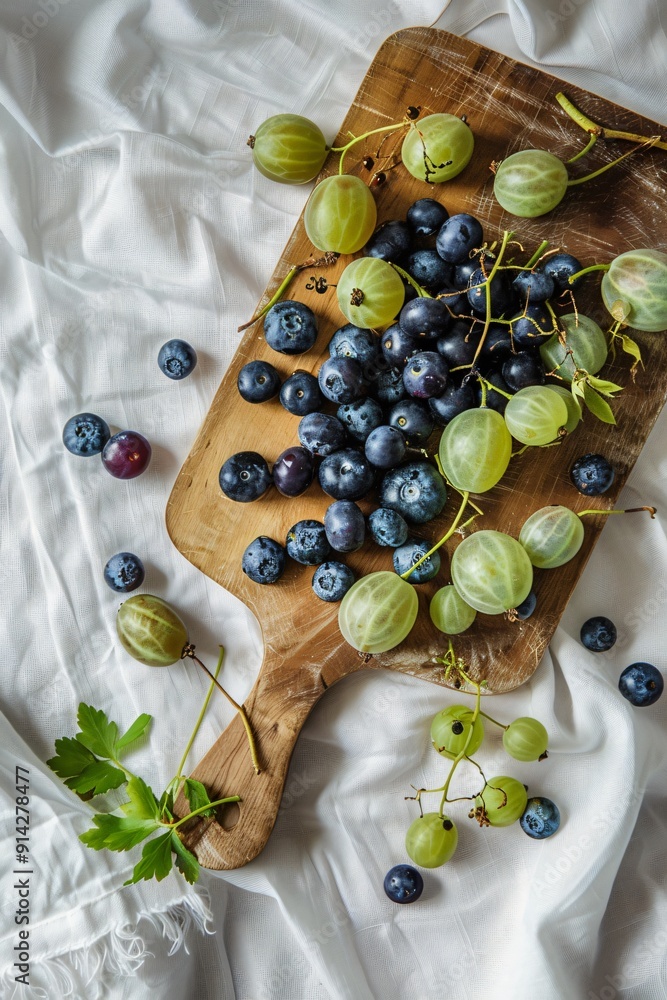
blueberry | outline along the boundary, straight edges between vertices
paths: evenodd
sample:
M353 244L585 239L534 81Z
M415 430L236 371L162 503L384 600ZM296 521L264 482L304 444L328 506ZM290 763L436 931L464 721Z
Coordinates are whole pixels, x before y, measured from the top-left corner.
M329 357L347 357L352 358L359 362L366 377L372 377L380 362L380 340L371 330L358 327L352 324L347 324L335 332L329 343Z
M451 369L471 365L480 340L480 333L472 331L470 323L463 320L456 320L449 331L437 340L436 345L438 352L445 360Z
M358 550L363 545L365 538L365 520L363 514L355 502L345 500L337 500L327 508L324 518L324 526L327 539L332 549L338 552L350 552Z
M529 798L524 812L520 819L520 824L525 833L533 839L545 839L556 833L560 825L560 811L553 801L543 796Z
M420 351L420 345L416 337L406 333L399 324L393 324L381 337L381 348L384 359L392 367L402 367L410 356Z
M453 284L456 289L465 290L467 291L471 276L476 271L482 267L487 275L494 265L495 259L492 255L485 253L475 255L461 263L457 264L453 273Z
M450 217L442 226L437 234L436 245L437 251L444 260L456 264L464 262L474 249L481 247L483 242L483 228L479 221L469 214L461 213Z
M433 198L421 198L414 202L407 211L406 219L408 224L416 236L421 237L435 235L447 220L449 216L447 209Z
M393 220L384 223L375 231L365 246L363 251L365 255L401 264L410 253L412 249L412 235L411 230L407 223L401 221Z
M441 426L445 425L460 413L472 408L476 405L474 392L470 383L465 382L458 386L452 381L441 396L428 399L429 408L436 422Z
M407 394L403 383L402 370L397 368L390 368L389 370L378 373L372 384L372 391L375 397L379 402L387 405L391 405L405 398Z
M406 390L410 396L420 399L426 399L439 396L444 392L447 383L449 369L447 363L439 353L432 351L423 351L410 358L403 370L403 379Z
M467 293L468 301L475 312L485 316L487 309L486 299L487 283L490 290L490 308L492 316L502 316L511 306L513 298L509 284L503 272L497 272L489 282L488 275L481 268L474 271L470 278Z
M407 334L416 338L436 339L444 334L451 325L451 317L444 300L433 298L420 297L414 299L403 306L399 318L400 325Z
M408 445L421 445L426 443L434 428L434 419L426 404L414 399L407 399L394 404L389 413L388 423L402 432Z
M556 291L561 292L567 289L575 289L581 280L581 277L572 284L567 280L582 269L582 265L573 255L566 253L558 253L551 256L542 264L540 269L554 281Z
M130 552L120 552L110 558L104 568L104 580L111 589L117 592L126 593L133 591L142 585L145 575L144 565L139 557Z
M259 536L250 543L245 550L242 559L242 571L254 582L260 584L271 584L276 582L284 572L286 561L286 555L284 547L268 536Z
M496 323L490 323L479 357L480 366L496 365L501 364L514 353L508 325Z
M486 387L486 406L503 414L507 406L508 400L504 393L512 394L512 391L500 372L496 371L488 371L485 377L488 383L502 391L496 393L492 388ZM482 397L482 388L481 384L478 380L474 392L477 405L481 405Z
M411 254L405 265L405 269L415 280L421 286L433 294L437 294L450 284L452 277L452 266L442 259L436 250L423 249Z
M514 279L512 283L523 304L531 305L544 302L553 296L555 289L555 283L552 276L539 270L520 271Z
M617 630L614 624L609 618L602 616L595 616L585 621L580 630L580 640L587 649L594 652L604 652L612 648L617 638Z
M321 409L324 403L323 397L320 391L317 378L306 371L297 371L287 378L280 389L280 401L283 407L293 415L302 416L315 412Z
M298 522L288 531L286 542L287 554L298 563L305 565L317 565L323 562L329 557L331 550L327 540L324 525L320 522L309 518Z
M516 617L520 620L525 620L532 616L536 607L537 599L535 592L531 591L522 603L519 604L515 609Z
M387 896L395 903L404 904L415 902L421 896L424 884L421 874L414 868L408 865L397 865L390 869L384 880L384 890Z
M372 512L368 519L369 530L374 541L380 546L396 548L404 544L407 539L409 532L407 521L397 512L388 508L379 508Z
M301 495L308 487L314 478L315 470L313 457L310 451L300 446L292 446L281 453L275 462L272 471L273 481L276 487L281 494L288 497L295 497Z
M570 477L573 484L580 493L591 496L603 494L611 487L615 478L615 472L613 467L605 457L599 454L589 453L576 460L570 471Z
M387 472L382 481L380 493L382 506L397 511L409 522L421 524L430 521L442 511L447 498L447 493L444 481L436 469L426 462L413 462Z
M432 547L431 543L423 539L409 538L404 544L393 551L393 563L395 571L398 575L404 574L422 558ZM441 563L440 552L436 551L431 555L416 569L408 576L407 581L413 584L428 582L436 576L439 571Z
M337 500L358 500L363 498L372 487L375 479L375 473L371 464L362 453L354 449L342 449L323 459L319 469L319 483L325 493Z
M544 385L546 381L545 369L538 355L530 351L521 351L507 359L502 366L502 376L511 392L515 392L530 385Z
M636 707L647 707L655 703L661 696L664 686L664 680L661 673L654 665L644 662L636 662L625 668L619 678L619 689L622 695Z
M182 380L192 373L197 363L197 354L190 344L180 339L173 339L162 345L158 354L158 364L162 372L169 378L173 380Z
M327 400L339 404L349 403L361 397L365 390L365 382L361 365L355 359L346 357L334 357L324 361L319 370L318 379L320 390Z
M338 408L337 417L349 435L362 444L374 428L384 423L384 418L382 410L378 402L369 397L363 397L348 404L344 404Z
M68 451L74 455L84 457L100 454L111 436L107 423L100 417L92 413L81 413L70 418L65 424L62 435L63 444Z
M511 319L510 333L515 347L520 349L537 348L551 338L555 331L553 317L542 303L528 304L522 312Z
M261 360L257 360L248 363L241 368L237 378L237 384L238 390L243 399L251 403L262 403L274 397L279 392L281 383L280 375L273 365Z
M273 481L269 468L264 458L258 453L251 451L243 451L235 454L225 461L219 472L219 483L223 494L232 500L245 503L255 501L265 493L271 485Z
M267 313L264 319L264 334L268 345L275 351L288 355L302 354L310 350L315 344L317 337L317 320L315 315L309 307L302 303L290 300L284 300L276 303Z
M406 450L405 438L400 430L392 426L382 425L372 430L365 442L365 454L370 463L377 468L388 469L393 467L403 460Z
M317 567L312 579L312 587L316 596L322 600L331 603L341 601L347 592L355 582L355 576L352 570L343 563L335 561L327 561Z
M344 446L347 436L344 426L338 418L330 414L319 412L314 412L303 417L298 426L298 435L301 444L313 454L323 457L330 454Z

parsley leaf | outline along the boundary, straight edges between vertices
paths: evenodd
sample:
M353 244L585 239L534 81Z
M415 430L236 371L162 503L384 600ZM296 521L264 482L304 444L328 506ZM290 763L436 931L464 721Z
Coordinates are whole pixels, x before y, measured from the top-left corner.
M76 734L76 739L94 753L101 757L108 758L115 758L115 747L118 734L118 728L116 722L110 722L105 713L81 702L78 712L77 719L81 731Z
M96 850L105 848L115 851L127 851L159 828L159 821L129 817L119 817L112 814L97 814L92 817L94 827L80 835L79 839L88 846Z
M171 847L175 854L174 862L187 881L192 884L198 881L200 868L199 864L196 858L184 845L178 836L177 832L173 831L171 835Z
M63 737L55 740L56 755L45 762L60 778L69 778L79 774L88 766L96 761L94 754L75 738Z
M210 799L205 787L201 782L191 778L187 778L184 783L183 792L189 803L192 812L210 803ZM215 809L209 809L200 814L204 816L213 816L215 813Z
M168 831L161 836L154 838L144 845L141 858L134 869L132 877L123 884L128 885L144 880L149 880L154 877L158 881L164 879L172 869L172 832Z
M121 786L127 779L125 773L107 761L96 761L83 769L79 774L66 779L65 784L80 795L92 792L96 796Z
M152 720L153 717L143 712L132 724L123 736L118 739L115 744L116 754L143 735Z
M139 776L132 776L128 782L127 791L130 801L125 803L121 807L127 816L136 819L158 820L160 816L158 802L153 792L147 784Z

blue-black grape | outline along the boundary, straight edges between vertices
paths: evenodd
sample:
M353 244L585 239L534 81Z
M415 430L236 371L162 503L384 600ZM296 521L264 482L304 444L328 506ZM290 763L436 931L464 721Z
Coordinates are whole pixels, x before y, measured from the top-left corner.
M407 399L399 402L392 407L389 413L388 423L402 432L408 444L413 446L425 444L434 429L434 419L426 404L414 399Z
M433 294L436 294L451 284L452 274L452 266L442 259L436 250L422 249L411 254L405 265L405 269L415 280L421 286Z
M338 418L330 414L319 412L314 412L303 417L298 426L298 434L301 445L313 454L323 457L330 454L344 446L347 436L344 426Z
M521 351L507 359L502 366L502 376L511 391L515 392L530 385L544 385L546 381L545 369L538 354L528 351Z
M339 552L352 552L358 550L363 545L365 537L365 520L363 514L357 504L352 501L344 500L338 500L329 506L325 512L324 521L325 532L331 548Z
M124 480L135 478L140 475L147 469L151 459L152 450L149 441L139 432L128 430L119 432L111 437L106 443L102 451L101 458L105 470L114 477Z
M553 296L555 289L555 282L551 275L538 269L529 271L519 271L512 284L515 291L520 297L522 305L532 305L544 302Z
M453 284L454 288L467 291L469 285L470 279L474 272L482 268L485 273L489 274L495 261L494 257L487 253L480 253L473 256L456 265L453 272Z
M337 500L358 500L363 498L373 485L375 478L375 472L372 465L363 454L355 449L344 448L323 459L318 472L320 485L325 493Z
M317 378L307 371L297 371L287 378L280 389L280 402L287 411L296 416L303 416L320 410L324 404L324 400L320 391Z
M251 403L260 403L265 402L277 395L280 389L281 383L280 375L273 365L265 361L255 360L244 365L239 372L237 379L238 391L243 399Z
M381 505L397 511L409 522L421 524L430 521L442 511L447 498L445 482L437 470L430 464L422 461L410 463L387 472L383 478L380 490Z
M433 351L423 351L411 357L406 364L403 370L403 379L405 387L409 395L418 399L427 399L441 395L447 384L449 370L446 361L440 354Z
M220 470L219 477L219 485L224 495L237 502L253 502L263 495L274 482L265 459L258 453L250 451L243 451L235 454L225 461Z
M447 209L433 198L422 198L414 202L409 208L406 216L408 224L416 236L422 237L435 235L450 216Z
M349 403L361 397L364 393L366 386L361 365L355 359L347 357L335 357L325 360L319 370L318 379L320 389L322 393L329 401L339 404Z
M378 508L369 515L368 525L371 536L379 546L395 548L403 544L407 539L409 532L408 524L399 512L386 508Z
M410 356L417 353L421 348L421 342L414 336L405 332L397 322L381 335L381 348L384 359L393 367L402 367Z
M438 252L443 259L454 264L462 263L468 258L473 250L482 246L483 240L483 228L479 221L469 214L462 213L452 216L443 224L438 233L436 241L436 247Z
M393 426L382 425L372 430L365 442L365 454L370 463L377 468L384 469L392 468L397 465L403 460L406 450L406 443L402 432Z
M458 386L452 381L446 388L443 394L428 400L429 409L438 425L444 426L460 413L472 408L476 405L474 392L470 383L465 382Z
M569 278L580 271L583 266L573 255L566 253L558 253L550 256L545 260L540 269L553 280L557 292L561 293L567 289L575 289L582 279L578 278L573 284L569 284Z
M399 316L399 324L406 333L416 338L436 339L444 334L451 325L451 317L444 300L439 299L419 297L404 305Z
M501 316L511 307L513 300L513 292L503 272L497 272L489 281L489 275L480 268L472 273L469 282L467 294L470 305L475 312L486 316L487 308L486 299L488 287L490 291L490 311L493 316Z
M405 222L394 220L384 223L375 230L363 249L364 255L378 258L401 265L412 251L412 233L409 225Z
M273 480L276 487L281 494L288 497L295 497L301 495L308 487L314 478L315 468L312 453L302 446L292 446L282 452L276 460L273 467Z
M512 318L510 330L515 350L537 348L550 339L555 332L553 317L542 303L528 304L522 312Z
M381 403L387 405L392 405L406 397L407 393L403 381L402 370L398 368L391 368L386 371L379 372L373 381L371 388L374 397Z
M463 320L456 320L449 331L437 340L436 344L438 352L445 360L450 368L454 368L471 365L480 339L480 333L471 329L470 323Z
M512 342L509 332L509 327L499 323L491 323L488 328L478 360L481 366L500 365L513 353Z
M372 366L377 362L380 351L380 340L370 329L361 328L349 323L336 330L329 343L329 356L334 357L349 357L358 361L364 370L368 364Z
M487 386L486 393L486 406L500 413L504 413L507 406L508 400L502 393L512 393L512 391L500 372L493 370L485 374L485 380L502 391L496 393L494 389ZM481 384L477 381L474 391L477 405L481 405L483 394Z

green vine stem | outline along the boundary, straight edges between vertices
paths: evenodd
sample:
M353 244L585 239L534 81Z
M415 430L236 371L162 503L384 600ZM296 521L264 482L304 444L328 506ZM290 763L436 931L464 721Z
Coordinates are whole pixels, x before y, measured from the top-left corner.
M187 645L182 654L182 658L187 657L191 659L205 672L227 700L235 709L240 716L246 732L253 766L256 774L259 775L261 772L254 735L246 712L244 707L236 702L234 698L225 690L216 678L195 654L193 645Z
M639 150L643 148L649 148L656 145L656 138L651 138L644 141L629 151L609 163L606 164L596 170L581 177L571 179L567 182L567 186L570 187L582 184L599 176Z
M483 711L481 709L479 714L480 714L490 722L502 729L506 730L510 727L502 723L492 717Z
M568 165L576 162L587 154L593 147L596 143L598 138L597 134L592 133L586 145L582 149L564 162Z
M174 830L186 822L206 811L224 804L237 802L241 801L240 796L230 796L225 798L210 802L194 810L174 823L160 823L161 826Z
M321 258L313 258L312 256L303 262L292 266L274 294L261 310L254 315L252 319L237 328L237 332L243 332L264 316L281 298L295 277L300 271L314 267L319 267L328 266L336 262L340 254L328 250Z
M643 142L653 140L653 145L658 148L667 149L667 141L660 136L649 137L634 133L616 130L600 126L578 109L563 93L559 91L556 95L557 101L570 118L574 121L585 131L603 139L617 139L635 142Z
M484 401L485 399L486 391L495 391L509 400L512 399L512 395L508 393L496 386L480 374L476 372L476 375L481 385ZM481 407L485 405L485 401L481 403Z
M466 751L468 746L472 739L474 729L474 725L481 709L481 684L471 681L466 674L466 679L476 687L476 694L475 705L471 719L467 738L463 747L452 763L449 774L442 788L442 796L439 811L439 815L442 817L444 813L444 808L447 801L447 795L453 776L460 761L466 757Z
M416 290L418 297L432 298L433 296L414 279L409 273L393 262L390 262L390 266L406 281Z
M474 367L478 357L482 349L492 320L491 309L491 282L499 268L508 244L513 235L513 232L506 230L503 234L501 245L493 266L485 282L479 284L485 286L485 296L486 316L483 330L472 361L469 367Z
M468 501L469 493L464 491L462 494L462 502L452 524L447 532L438 542L409 569L405 573L401 574L401 579L405 580L425 561L441 547L456 531ZM466 526L479 515L476 514L466 522Z
M611 268L611 264L594 264L596 265L591 265L577 272L573 275L569 276L568 281L569 284L573 284L577 280L587 274L598 271L607 271Z
M357 137L353 136L350 142L341 147L331 147L329 151L333 152L340 153L339 168L338 172L340 176L344 173L343 168L344 157L348 150L358 143L362 141L370 136L391 131L397 131L407 123L401 122L371 130Z
M577 516L582 517L589 515L596 515L605 516L632 513L641 512L648 512L653 520L657 513L657 508L650 506L642 506L642 507L623 509L600 510L592 509L585 510L577 513Z
M546 250L549 245L549 240L544 240L539 246L524 267L527 269L532 269L541 257Z
M175 799L181 780L186 777L183 773L187 758L201 725L213 692L215 685L223 664L225 653L224 647L220 644L219 651L219 655L214 674L200 712L179 764L176 774L169 784L169 787L174 786L174 797Z

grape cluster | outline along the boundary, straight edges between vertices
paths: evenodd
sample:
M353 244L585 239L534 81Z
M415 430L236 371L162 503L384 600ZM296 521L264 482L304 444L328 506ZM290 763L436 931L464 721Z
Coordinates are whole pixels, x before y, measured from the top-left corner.
M487 779L480 765L473 757L483 744L485 733L484 720L503 729L503 749L514 759L522 762L541 761L547 757L548 735L544 726L535 718L521 716L506 726L481 711L481 685L471 680L465 672L462 662L456 659L450 642L449 653L439 661L446 665L446 677L455 672L455 686L461 686L464 681L477 689L474 709L462 704L450 705L436 714L431 723L430 733L432 746L441 756L452 762L445 783L437 789L418 789L416 795L408 797L419 802L420 814L411 824L407 832L405 843L407 854L414 863L425 868L439 867L452 857L457 847L459 834L456 825L444 810L452 800L448 795L454 773L461 762L471 763L482 781L479 790L467 797L471 803L469 817L476 820L482 827L507 827L520 819L523 830L534 839L543 839L555 833L560 823L559 809L551 800L543 797L528 799L526 786L512 776L502 775ZM441 794L439 811L423 813L422 796L431 793Z

